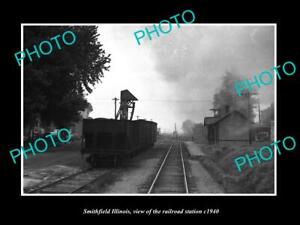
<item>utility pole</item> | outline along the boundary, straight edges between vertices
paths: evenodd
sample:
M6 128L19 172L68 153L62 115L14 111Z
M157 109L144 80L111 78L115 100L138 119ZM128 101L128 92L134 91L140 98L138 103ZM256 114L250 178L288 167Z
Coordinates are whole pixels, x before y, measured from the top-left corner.
M258 110L259 122L260 126L261 124L261 116L260 103L258 99Z
M117 102L119 99L115 97L116 98L111 99L114 100L115 108L114 113L115 117L114 115L115 119L117 119L117 116L116 113L117 115L116 110L116 106Z
M257 95L259 94L254 92L254 93L247 92L246 94L248 102L248 108L247 106L248 114L248 122L249 138L249 145L253 144L252 143L251 130L251 110L250 101L251 95Z
M246 94L248 103L247 106L248 126L248 132L249 144L250 146L252 142L251 137L251 128L250 113L250 92L249 92L247 93Z
M178 136L177 133L176 122L174 127L175 131L174 130L175 137L177 141Z

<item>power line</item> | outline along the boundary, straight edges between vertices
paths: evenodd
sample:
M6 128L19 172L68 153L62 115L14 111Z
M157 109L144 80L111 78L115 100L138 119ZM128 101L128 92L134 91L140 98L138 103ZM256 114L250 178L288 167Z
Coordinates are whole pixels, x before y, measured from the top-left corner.
M139 102L184 102L182 103L189 102L196 102L194 103L201 102L211 102L214 100L182 100L168 99L170 100L166 99L161 99L163 100L155 99L142 99L144 100L139 100ZM101 101L105 102L103 101L110 101L112 100L104 99L96 99L97 103L99 100L99 102Z
M170 99L166 100L168 99L164 100L152 99L153 100L149 99L145 99L141 101L154 101L169 102L198 102L213 101L211 100L180 100Z

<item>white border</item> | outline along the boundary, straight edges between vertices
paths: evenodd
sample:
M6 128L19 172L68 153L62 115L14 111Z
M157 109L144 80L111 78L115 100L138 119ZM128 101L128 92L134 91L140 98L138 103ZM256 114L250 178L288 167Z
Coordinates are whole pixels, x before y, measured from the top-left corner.
M186 194L130 194L126 193L106 194L52 194L30 193L24 193L23 182L24 173L23 166L23 157L21 157L21 196L146 196L150 197L155 196L183 196L187 197L192 196L277 196L277 154L273 154L275 155L274 172L274 180L275 178L274 187L274 193L255 193L247 194L243 193L239 194L227 193L215 193L193 194L192 193ZM149 23L131 23L129 24L111 23L63 23L21 23L21 52L24 48L23 42L24 34L23 30L24 26L83 26L81 25L91 26L96 25L101 26L110 25L108 26L119 25L127 26L136 25L153 25ZM252 23L230 23L222 24L215 23L207 24L199 24L196 23L192 24L185 24L185 26L243 26L274 26L274 66L277 66L277 23L258 23L260 24ZM24 74L23 70L24 68L24 64L22 60L21 65L21 143L24 144L23 141L24 124L23 117L24 104L23 99L23 90L24 92L23 84L24 80L23 78ZM274 108L275 112L274 123L274 141L277 141L277 79L274 79Z

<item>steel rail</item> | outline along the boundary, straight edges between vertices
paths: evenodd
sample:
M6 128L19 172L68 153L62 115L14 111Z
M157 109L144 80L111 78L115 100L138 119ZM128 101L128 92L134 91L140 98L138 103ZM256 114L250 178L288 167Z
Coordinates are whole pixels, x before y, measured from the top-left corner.
M147 193L148 194L150 194L151 193L154 186L157 180L157 179L159 176L162 169L169 154L173 146L173 145L172 143L169 149L164 158L163 162L162 162L158 171L156 174L156 175Z
M189 192L187 180L186 172L183 156L182 151L181 142L179 142L180 148L180 152L181 156L182 166L184 177L184 182L186 193L188 194Z
M76 173L74 173L70 175L57 180L53 182L42 186L35 189L31 190L28 192L26 193L36 193L36 192L52 186L62 182L66 180L79 175L87 172L92 170L92 168L88 168L90 169L83 170Z

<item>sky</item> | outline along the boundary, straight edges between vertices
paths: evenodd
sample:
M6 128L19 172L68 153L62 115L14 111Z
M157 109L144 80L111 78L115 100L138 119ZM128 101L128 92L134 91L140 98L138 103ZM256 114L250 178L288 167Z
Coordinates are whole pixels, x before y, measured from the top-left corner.
M99 40L106 52L111 54L110 70L105 72L101 83L96 84L93 91L87 98L92 105L94 111L89 115L93 118L114 118L114 97L120 98L120 90L128 89L137 99L134 119L138 118L156 121L163 132L173 132L175 122L180 132L182 122L187 119L203 123L204 117L213 115L211 111L214 93L220 89L222 78L227 70L234 73L242 79L251 79L257 74L274 66L274 27L270 25L259 26L255 25L217 25L209 26L204 24L190 25L181 24L180 28L173 24L171 33L161 34L158 38L154 33L151 41L146 37L141 40L141 45L137 44L133 33L153 25L147 24L126 25L122 24L98 24L98 30L100 34ZM268 107L274 100L274 86L264 86L259 89L259 97L262 109Z

